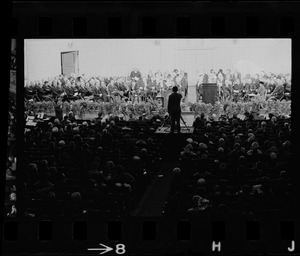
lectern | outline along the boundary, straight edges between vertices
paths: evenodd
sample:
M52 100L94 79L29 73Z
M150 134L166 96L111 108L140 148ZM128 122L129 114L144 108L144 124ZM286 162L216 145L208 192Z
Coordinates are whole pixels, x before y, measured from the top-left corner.
M209 103L214 104L217 99L218 91L218 87L216 83L207 83L202 85L202 101L207 104Z

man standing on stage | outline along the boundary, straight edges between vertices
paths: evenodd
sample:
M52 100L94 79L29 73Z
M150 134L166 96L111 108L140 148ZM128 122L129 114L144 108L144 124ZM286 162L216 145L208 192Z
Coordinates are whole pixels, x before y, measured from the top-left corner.
M181 94L177 93L178 91L178 87L176 86L174 86L172 90L174 92L169 96L168 103L168 112L171 118L171 133L174 133L175 127L176 127L178 133L180 133L180 125L181 109L180 104L182 96Z
M188 93L188 86L187 73L182 71L182 73L181 86L184 93L184 97L186 97Z

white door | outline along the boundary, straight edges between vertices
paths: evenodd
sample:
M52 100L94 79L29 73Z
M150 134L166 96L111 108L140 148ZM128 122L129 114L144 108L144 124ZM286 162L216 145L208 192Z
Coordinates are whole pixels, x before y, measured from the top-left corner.
M72 73L79 74L78 59L79 52L77 51L73 51L69 52L62 52L61 55L61 71L63 75L67 75L68 76Z

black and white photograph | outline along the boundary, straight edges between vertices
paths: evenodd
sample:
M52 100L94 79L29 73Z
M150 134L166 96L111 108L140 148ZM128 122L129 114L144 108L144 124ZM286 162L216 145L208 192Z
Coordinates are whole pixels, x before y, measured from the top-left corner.
M58 218L62 217L97 218L103 216L158 216L172 217L215 216L227 214L234 216L254 216L278 214L291 211L293 204L289 199L293 190L291 183L291 117L292 39L207 39L24 39L24 116L26 125L24 129L24 185L25 189L24 216L29 218L42 217Z

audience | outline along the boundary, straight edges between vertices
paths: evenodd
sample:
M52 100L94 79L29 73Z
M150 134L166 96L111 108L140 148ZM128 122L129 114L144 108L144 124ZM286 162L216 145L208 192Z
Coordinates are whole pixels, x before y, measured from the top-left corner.
M286 197L291 191L291 182L289 176L291 165L291 144L290 140L291 132L290 119L281 119L273 116L270 120L255 120L249 116L243 121L236 119L229 119L225 122L219 121L212 122L199 118L195 119L194 126L195 130L193 136L187 139L186 144L180 154L179 162L172 179L168 198L164 211L166 216L179 216L207 209L201 203L201 198L208 198L210 212L222 212L225 208L229 211L241 211L245 214L258 214L258 211L274 209L285 210L281 205L285 205ZM259 197L266 201L258 204Z
M153 137L154 133L158 126L151 119L140 125L138 121L130 122L110 118L96 125L93 121L71 121L69 115L61 121L54 118L37 127L25 128L25 154L27 162L25 182L26 194L30 203L32 199L45 200L50 199L58 203L64 200L65 204L56 214L63 216L70 213L73 217L100 211L104 214L110 212L114 215L129 214L138 202L160 168L160 141ZM28 216L32 214L43 214L42 212L30 207L26 211ZM89 205L89 201L95 201L94 207ZM123 130L124 124L131 130ZM98 200L102 201L101 206L97 206ZM80 201L80 206L75 205ZM38 132L39 136L33 136Z

